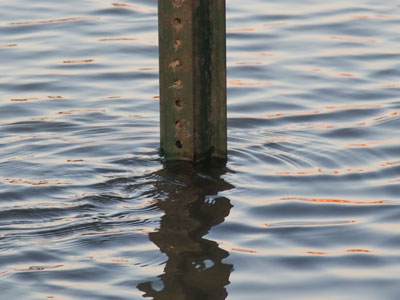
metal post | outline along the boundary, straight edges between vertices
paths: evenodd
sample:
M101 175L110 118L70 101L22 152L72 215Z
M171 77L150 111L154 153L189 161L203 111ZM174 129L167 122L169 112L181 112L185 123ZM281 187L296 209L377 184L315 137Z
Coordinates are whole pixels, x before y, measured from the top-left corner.
M159 26L159 54L160 76L160 116L161 150L166 160L186 160L197 162L212 157L227 159L227 128L226 105L226 38L225 15L225 0L158 0Z

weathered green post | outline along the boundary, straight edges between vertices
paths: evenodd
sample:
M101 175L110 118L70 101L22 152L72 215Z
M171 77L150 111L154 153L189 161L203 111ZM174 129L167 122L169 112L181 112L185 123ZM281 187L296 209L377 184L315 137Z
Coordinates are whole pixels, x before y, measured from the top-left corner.
M197 162L211 157L227 159L227 128L226 105L226 33L225 0L158 0L159 31L160 100L160 116L161 150L166 160L186 160Z

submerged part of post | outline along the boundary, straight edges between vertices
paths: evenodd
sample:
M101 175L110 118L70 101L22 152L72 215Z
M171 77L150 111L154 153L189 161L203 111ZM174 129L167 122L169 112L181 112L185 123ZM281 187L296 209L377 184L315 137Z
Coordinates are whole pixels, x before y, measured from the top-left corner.
M161 150L166 160L187 160L195 162L210 158L219 158L226 161L227 155L227 121L226 98L226 33L225 0L158 0L159 26L159 55L160 77L160 114Z

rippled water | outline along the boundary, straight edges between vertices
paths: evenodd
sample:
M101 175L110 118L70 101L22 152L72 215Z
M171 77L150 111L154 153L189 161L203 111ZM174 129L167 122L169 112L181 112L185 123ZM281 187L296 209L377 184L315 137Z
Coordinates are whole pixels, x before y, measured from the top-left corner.
M227 167L220 169L194 169L182 166L169 170L164 169L159 154L157 28L157 4L155 0L97 1L1 0L0 7L0 279L1 299L142 299L253 299L399 299L400 295L400 62L400 4L396 1L358 0L333 2L317 0L249 1L227 0L229 159Z

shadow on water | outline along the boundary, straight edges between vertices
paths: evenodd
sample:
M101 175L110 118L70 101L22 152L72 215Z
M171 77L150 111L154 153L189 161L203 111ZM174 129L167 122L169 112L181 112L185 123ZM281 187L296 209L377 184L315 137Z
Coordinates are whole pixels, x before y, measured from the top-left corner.
M150 282L143 282L136 287L144 293L143 297L151 297L155 300L173 299L178 300L185 299L200 300L223 300L228 296L225 288L229 283L229 277L234 265L223 263L223 259L227 258L230 253L218 247L217 242L203 238L213 226L222 223L229 214L232 207L230 200L217 194L234 187L223 180L221 176L227 171L222 168L195 169L191 166L179 164L162 170L157 173L163 179L155 184L156 188L163 197L157 200L157 206L165 213L161 220L159 230L149 234L149 239L168 257L163 274L159 276L163 284L162 289L154 288Z

